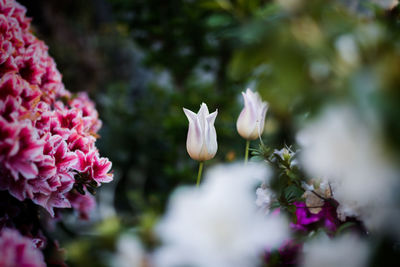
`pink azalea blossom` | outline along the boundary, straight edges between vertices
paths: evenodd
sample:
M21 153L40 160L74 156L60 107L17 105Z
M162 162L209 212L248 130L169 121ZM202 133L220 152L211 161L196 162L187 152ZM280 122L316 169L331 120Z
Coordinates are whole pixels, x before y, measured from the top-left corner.
M71 192L67 194L67 197L72 205L72 206L78 213L80 218L84 220L88 220L90 216L90 213L94 210L96 206L96 202L94 197L86 193L85 195L80 194L76 192Z
M111 162L106 158L99 157L98 152L96 151L92 151L86 154L82 153L81 151L77 151L78 158L78 162L76 167L79 172L84 173L91 177L98 183L106 183L112 181L112 176L109 172L111 168Z
M79 93L77 97L72 99L71 103L70 101L70 106L78 109L82 110L82 114L84 126L85 130L91 133L96 133L101 127L101 122L98 118L98 113L92 101L91 101L86 93L82 92L83 93Z
M8 123L0 120L1 131L7 134L6 138L0 141L0 150L5 153L2 155L4 167L8 169L15 180L21 179L19 175L21 175L26 179L30 179L35 178L38 174L38 169L35 163L42 160L43 156L43 148L44 142L38 138L37 134L29 124L22 123Z
M0 190L8 190L10 194L19 200L30 199L36 204L45 208L51 215L55 214L54 208L68 208L72 206L83 212L83 208L77 202L84 203L83 198L89 203L89 197L79 198L70 198L77 192L71 191L77 183L83 183L83 187L94 182L98 185L112 180L111 163L107 158L101 158L95 144L97 133L101 125L94 104L85 93L79 93L75 98L64 86L54 60L48 55L48 47L30 32L30 19L25 17L26 9L13 0L0 0L0 76ZM76 175L85 179L76 181Z
M46 266L43 256L40 250L35 247L35 243L33 241L26 237L21 236L16 230L7 229L3 229L0 235L0 266L7 267L21 266L28 267L42 267Z

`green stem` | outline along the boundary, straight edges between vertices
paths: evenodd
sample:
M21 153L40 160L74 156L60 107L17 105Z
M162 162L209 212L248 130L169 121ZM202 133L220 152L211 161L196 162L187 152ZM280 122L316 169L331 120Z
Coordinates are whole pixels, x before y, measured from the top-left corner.
M250 140L246 140L246 145L245 156L245 161L244 159L245 166L247 164L248 160L249 148L250 144Z
M202 173L204 162L200 162L199 165L199 167L196 186L197 188L200 184Z

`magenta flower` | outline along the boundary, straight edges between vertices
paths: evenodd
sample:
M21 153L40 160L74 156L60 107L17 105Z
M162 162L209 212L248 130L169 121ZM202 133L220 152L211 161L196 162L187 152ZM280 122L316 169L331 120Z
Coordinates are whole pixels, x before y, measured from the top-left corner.
M72 107L78 109L82 111L82 116L83 124L85 131L86 131L90 133L96 133L101 127L101 122L98 118L98 113L92 101L91 101L86 93L82 92L83 93L79 93L77 97L72 99L72 101L68 104Z
M292 203L296 206L296 212L295 212L297 220L296 223L291 223L291 226L293 229L307 231L305 230L310 230L314 228L318 225L321 225L331 232L335 232L340 223L339 219L337 217L336 211L336 207L329 202L330 201L325 201L323 206L321 207L321 211L316 214L311 213L304 202L296 202Z
M61 128L69 129L70 130L74 129L78 132L81 133L83 130L83 123L81 111L77 109L70 109L68 110L64 107L60 105L62 103L57 103L58 105L57 107L58 111L56 114L58 118L60 125Z
M298 261L298 257L303 248L303 244L301 243L296 242L292 240L287 240L278 250L280 257L281 266L290 266L294 265L299 262Z
M75 132L71 132L69 136L67 141L68 145L68 149L71 151L80 151L86 154L90 151L95 149L94 144L96 140L92 135L86 136L79 135L79 134Z
M53 148L52 154L55 160L55 164L59 172L62 172L67 170L76 164L77 160L78 159L76 154L72 152L68 149L66 141L65 141L59 136L52 136L57 138L59 140L55 140Z
M21 175L26 179L34 179L38 174L38 169L35 163L43 160L43 148L44 142L40 140L37 134L29 124L25 123L8 123L0 118L0 135L5 138L0 139L0 151L3 152L1 157L4 167L8 169L15 180L19 180Z
M78 213L80 218L84 220L88 220L90 216L90 213L94 210L96 206L96 202L93 196L92 196L88 194L83 195L81 194L71 192L67 194L67 197L72 205L72 206Z
M21 88L19 79L20 80L18 76L13 74L14 73L5 73L5 74L0 80L0 100L4 100L9 96L16 97L20 95L22 91L22 86Z
M274 266L296 266L298 263L299 254L302 252L303 244L304 243L293 241L295 240L288 239L290 240L287 240L279 247L277 251L269 249L266 249L263 255L263 259L265 263L269 266L269 265ZM274 254L279 256L279 258L274 257Z
M69 208L72 206L71 205L67 198L63 194L56 192L52 192L49 194L36 193L33 199L34 203L39 205L45 208L50 214L53 218L55 214L54 209L55 208Z
M78 158L78 162L76 168L79 172L84 173L91 177L98 183L106 183L111 181L113 177L109 172L111 168L111 162L106 158L100 158L96 150L85 154L81 151L77 151Z
M15 230L7 229L3 229L0 235L0 266L7 267L21 266L28 267L42 267L46 266L41 251L35 247L34 242L28 238L22 236Z

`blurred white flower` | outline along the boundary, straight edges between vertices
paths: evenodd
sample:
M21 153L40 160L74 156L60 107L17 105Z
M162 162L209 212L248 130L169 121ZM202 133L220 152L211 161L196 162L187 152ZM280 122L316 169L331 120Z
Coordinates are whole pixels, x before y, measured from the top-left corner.
M323 178L331 183L333 197L340 203L338 210L339 216L343 219L347 216L359 216L370 230L381 228L387 217L387 209L392 209L392 189L395 181L396 171L393 164L389 161L387 154L382 145L382 139L377 128L366 124L355 112L352 108L345 106L329 108L315 121L303 129L298 134L297 139L302 148L300 155L300 161L311 178Z
M267 214L269 213L271 204L273 199L273 193L270 189L263 185L263 186L260 187L256 189L256 195L257 197L255 203L258 208L263 212Z
M339 36L335 42L335 46L338 52L341 59L345 62L351 65L356 65L359 61L359 49L355 39L353 35L351 34L346 34Z
M247 89L245 94L243 91L242 93L244 100L244 107L239 116L236 124L238 133L246 140L254 140L258 138L262 133L264 129L265 119L266 114L268 107L268 102L263 102L260 96L257 92L253 92L249 89Z
M304 254L302 258L302 267L320 267L322 266L327 267L347 266L350 267L362 267L367 266L369 251L368 245L356 236L350 235L345 235L331 240L328 236L323 236L309 242L304 245Z
M127 234L123 234L119 239L117 245L117 253L114 257L112 262L112 266L119 267L135 267L146 266L146 255L141 243L136 237Z
M154 255L155 266L163 267L181 266L228 267L256 266L261 252L266 248L279 245L288 236L288 223L280 216L268 217L258 212L254 203L254 185L267 176L267 170L264 166L250 164L246 166L239 164L215 167L207 173L205 182L198 188L189 187L178 189L172 196L169 203L167 212L155 230L164 244Z
M184 112L187 117L189 121L189 126L187 138L187 150L191 158L198 161L203 161L211 159L215 156L218 147L217 142L217 138L216 131L214 125L215 120L218 113L217 110L210 114L206 104L202 102L200 109L197 114L187 109L183 108Z
M328 62L322 61L313 61L310 63L309 70L310 76L316 81L320 81L328 77L331 71L331 67Z

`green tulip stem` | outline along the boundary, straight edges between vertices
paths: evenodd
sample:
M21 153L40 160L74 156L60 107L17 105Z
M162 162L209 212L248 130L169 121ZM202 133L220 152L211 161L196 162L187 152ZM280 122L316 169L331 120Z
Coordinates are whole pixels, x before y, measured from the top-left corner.
M248 160L249 148L250 144L250 140L246 140L246 143L245 156L244 164L247 165Z
M199 167L197 179L196 187L199 187L201 179L203 168L204 162L200 162L199 165Z

